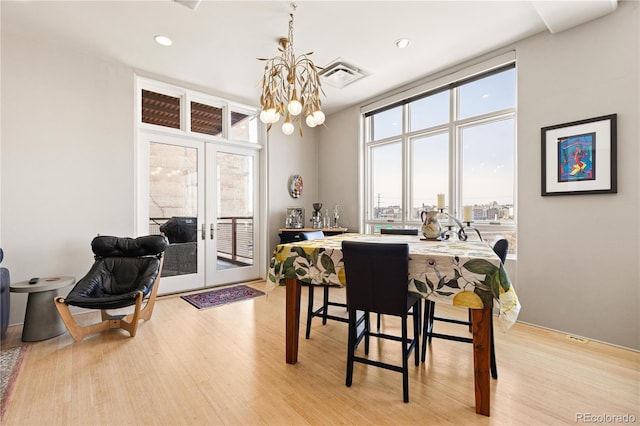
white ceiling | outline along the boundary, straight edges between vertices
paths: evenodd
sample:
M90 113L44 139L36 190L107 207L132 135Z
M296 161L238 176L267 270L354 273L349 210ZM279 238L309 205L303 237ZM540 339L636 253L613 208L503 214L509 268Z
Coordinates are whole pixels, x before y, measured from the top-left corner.
M258 82L261 77L264 64L255 58L276 56L278 39L287 35L290 1L221 1L203 0L195 11L169 0L119 1L13 1L1 0L2 34L13 33L55 45L62 44L78 50L121 62L131 67L211 89L257 106L259 94ZM317 66L325 66L339 58L362 69L368 76L341 90L325 84L324 111L331 113L502 46L543 31L559 31L613 11L617 0L578 1L297 1L294 30L294 52L298 54L314 51L311 58ZM160 47L152 38L159 33L168 36L175 42L171 47ZM394 41L402 36L411 39L410 47L402 50L394 47Z

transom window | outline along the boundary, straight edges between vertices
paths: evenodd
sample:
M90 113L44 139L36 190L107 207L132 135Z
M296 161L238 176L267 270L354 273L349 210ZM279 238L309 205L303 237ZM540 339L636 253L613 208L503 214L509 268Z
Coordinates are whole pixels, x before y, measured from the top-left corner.
M364 111L365 198L364 203L366 232L377 233L381 227L419 227L421 212L438 209L437 194L445 194L445 211L462 220L464 206L471 206L473 225L479 229L484 239L489 241L501 237L509 238L511 254L516 252L515 166L516 86L515 62L498 68L455 81L369 111Z
M237 105L226 100L162 83L154 82L140 78L139 82L141 87L140 97L141 101L140 112L140 121L145 124L164 128L176 129L183 133L190 134L207 135L232 141L259 143L259 127L255 108Z

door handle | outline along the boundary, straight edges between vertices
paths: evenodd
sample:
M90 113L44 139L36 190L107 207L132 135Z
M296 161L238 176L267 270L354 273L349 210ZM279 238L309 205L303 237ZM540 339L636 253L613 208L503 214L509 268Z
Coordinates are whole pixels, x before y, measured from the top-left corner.
M210 239L214 240L214 224L212 224L214 223L210 224Z
M201 234L202 240L205 240L206 238L206 225L203 223L201 226Z

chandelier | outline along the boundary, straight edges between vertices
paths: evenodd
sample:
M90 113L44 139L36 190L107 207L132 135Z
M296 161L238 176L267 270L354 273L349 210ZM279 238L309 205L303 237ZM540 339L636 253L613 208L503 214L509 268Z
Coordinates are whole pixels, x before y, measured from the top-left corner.
M271 59L261 58L257 60L266 61L264 73L260 84L262 91L260 98L261 109L260 120L267 125L267 131L284 116L284 122L282 126L282 132L287 135L294 133L296 123L302 136L302 116L304 116L306 125L312 127L323 124L325 120L325 116L321 109L320 93L323 93L317 68L308 56L314 52L309 52L297 57L293 51L293 31L294 13L297 7L296 3L291 3L292 11L289 22L288 37L279 39L278 51L282 54Z

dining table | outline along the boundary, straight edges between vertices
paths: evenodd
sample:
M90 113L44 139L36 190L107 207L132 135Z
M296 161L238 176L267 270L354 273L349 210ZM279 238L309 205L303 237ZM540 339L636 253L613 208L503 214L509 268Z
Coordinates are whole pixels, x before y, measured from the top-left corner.
M495 300L499 308L498 325L502 331L507 331L516 321L520 308L517 296L502 262L487 242L479 240L463 241L457 239L435 240L425 239L418 236L348 233L324 238L276 245L267 274L267 292L279 286L286 286L286 363L293 364L297 363L299 330L301 284L347 286L342 251L342 241L355 241L385 243L407 243L409 248L408 283L410 293L435 302L471 308L474 363L474 378L476 413L490 416L490 347L492 312Z

